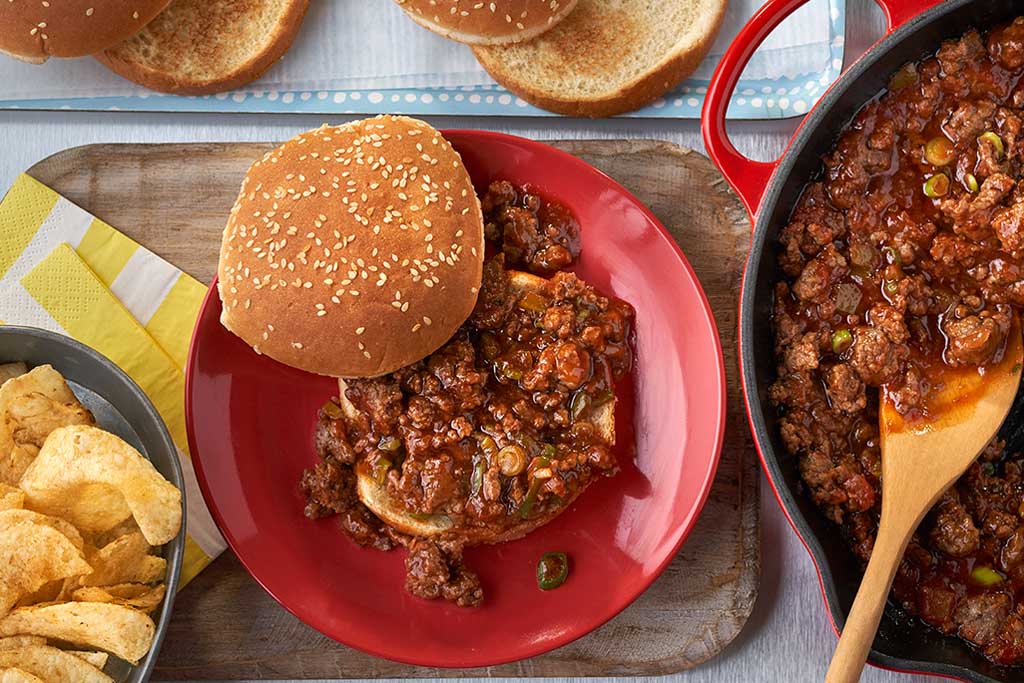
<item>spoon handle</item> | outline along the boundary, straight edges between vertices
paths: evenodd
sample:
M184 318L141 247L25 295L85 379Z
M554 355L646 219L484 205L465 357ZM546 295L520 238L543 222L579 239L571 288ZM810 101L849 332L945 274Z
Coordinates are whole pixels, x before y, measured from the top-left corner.
M878 628L895 574L917 523L898 523L904 520L897 519L895 528L886 524L881 524L870 560L825 678L826 683L856 683L859 679Z

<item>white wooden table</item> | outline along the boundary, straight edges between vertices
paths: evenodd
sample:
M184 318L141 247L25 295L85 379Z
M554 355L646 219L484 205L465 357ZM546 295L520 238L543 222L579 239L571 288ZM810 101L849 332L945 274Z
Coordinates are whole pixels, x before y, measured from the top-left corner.
M813 565L765 484L763 488L763 574L758 605L744 632L723 655L695 670L663 679L667 682L781 683L821 680L836 640L827 618ZM105 142L131 143L282 140L324 122L317 116L187 115L53 112L0 112L0 192L11 184L18 173L45 157L68 147ZM527 119L468 119L440 118L431 122L439 127L487 128L538 139L569 138L658 138L699 150L703 150L698 122L663 122L624 120L598 121ZM737 146L756 159L769 159L781 153L795 126L794 121L737 123L730 126ZM883 22L879 11L871 0L848 0L847 59L855 58L882 33ZM921 683L937 679L896 674L873 669L865 672L862 680L871 683Z

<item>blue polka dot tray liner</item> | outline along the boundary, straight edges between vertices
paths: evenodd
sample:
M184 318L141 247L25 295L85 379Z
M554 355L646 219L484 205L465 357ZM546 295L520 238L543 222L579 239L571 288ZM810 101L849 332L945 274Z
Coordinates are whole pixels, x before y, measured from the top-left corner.
M432 34L409 21L395 3L384 0L313 0L305 22L290 52L260 80L236 92L202 97L184 97L153 93L122 80L91 59L67 60L52 59L40 67L0 57L0 109L122 110L126 111L354 114L399 113L418 115L507 116L550 116L499 87L476 62L470 49ZM810 0L773 33L750 62L730 103L729 116L734 119L777 119L806 113L841 72L844 52L845 0ZM730 0L723 28L707 59L690 78L664 97L629 117L692 119L699 118L707 85L717 63L736 33L758 8L761 0ZM620 0L626 8L632 0Z

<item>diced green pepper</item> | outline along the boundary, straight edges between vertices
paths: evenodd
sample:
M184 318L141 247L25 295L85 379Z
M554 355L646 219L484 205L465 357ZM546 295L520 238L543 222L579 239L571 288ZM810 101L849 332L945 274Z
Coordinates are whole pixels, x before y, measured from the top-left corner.
M528 292L519 302L519 307L532 312L543 312L548 307L548 301L542 296L534 292Z
M934 166L945 166L951 163L955 159L956 153L954 145L945 136L939 136L929 140L925 147L925 158L928 163Z
M375 462L373 469L373 474L375 481L379 484L383 484L387 477L387 475L393 464L391 461L385 458L380 458Z
M537 479L533 479L525 496L519 508L519 515L521 519L527 519L532 511L538 497L540 489L544 481Z
M482 458L478 458L474 464L473 473L471 479L471 488L470 495L475 496L481 493L484 474L486 470L486 461Z
M1003 141L997 133L988 130L979 137L979 141L985 141L991 144L995 150L998 158L1001 160L1005 153L1005 149Z
M970 578L972 583L984 587L991 587L999 584L1003 582L1004 578L1000 573L990 567L984 566L978 566L971 571Z
M328 417L332 419L341 419L343 416L343 412L340 406L333 401L328 401L323 406L321 410Z
M538 587L542 590L552 590L562 585L568 576L569 566L567 554L563 552L550 552L544 554L538 564L537 571L537 577Z
M501 472L504 476L511 477L516 476L522 472L526 467L527 463L527 455L523 447L514 444L505 447L500 450L497 455L497 461Z
M924 194L930 198L939 198L944 196L949 192L950 186L949 177L943 173L938 173L928 178L924 185Z
M832 335L831 340L832 351L836 354L840 354L849 349L853 342L853 337L851 332L845 328L840 330L836 330Z
M397 451L402 447L402 443L399 438L392 436L385 436L379 441L378 446L379 449L384 451L393 452Z
M572 417L574 421L580 418L590 405L590 397L584 391L579 391L574 396L570 406Z

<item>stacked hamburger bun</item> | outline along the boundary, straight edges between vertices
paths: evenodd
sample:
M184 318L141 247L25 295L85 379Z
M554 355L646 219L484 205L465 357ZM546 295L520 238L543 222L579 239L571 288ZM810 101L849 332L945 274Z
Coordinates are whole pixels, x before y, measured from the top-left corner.
M460 156L438 131L423 122L404 117L384 116L334 127L323 127L292 139L257 161L247 174L225 230L218 273L224 325L260 353L309 372L338 377L368 377L389 373L427 356L447 342L474 309L481 281L484 252L483 219L479 202Z
M118 75L151 89L179 94L202 95L233 89L255 80L283 56L293 42L309 4L307 0L0 0L0 51L22 60L41 64L51 56L69 58L92 55Z
M448 38L470 44L478 61L496 81L534 106L571 116L606 117L638 109L665 94L697 68L712 46L724 18L727 0L676 0L672 2L639 2L628 0L395 0L415 22Z

